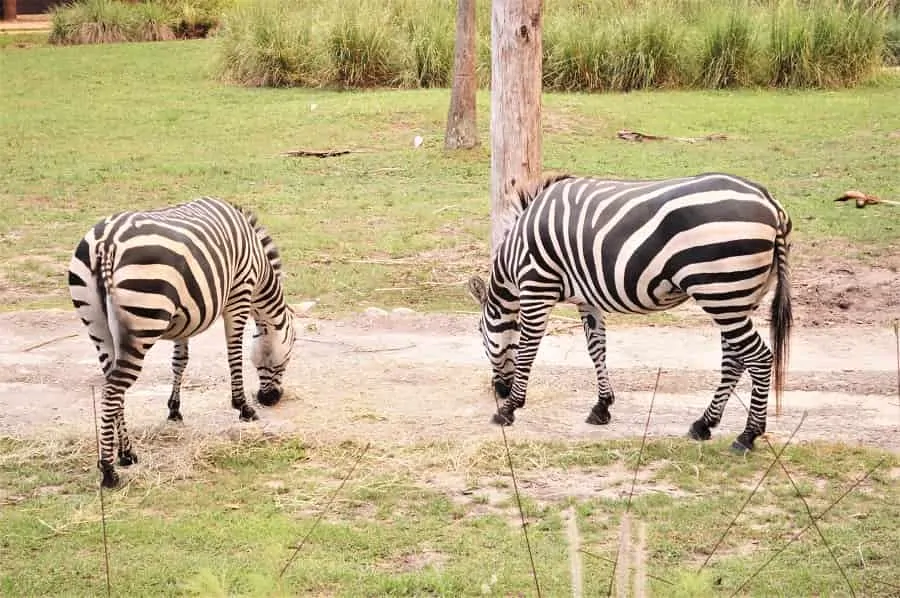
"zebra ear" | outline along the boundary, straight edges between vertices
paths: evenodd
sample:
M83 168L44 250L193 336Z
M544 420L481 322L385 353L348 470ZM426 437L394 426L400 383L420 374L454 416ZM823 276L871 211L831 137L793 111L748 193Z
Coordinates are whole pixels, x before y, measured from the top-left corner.
M486 301L487 297L487 291L485 283L479 276L474 276L469 279L466 287L467 293L478 303L483 305Z

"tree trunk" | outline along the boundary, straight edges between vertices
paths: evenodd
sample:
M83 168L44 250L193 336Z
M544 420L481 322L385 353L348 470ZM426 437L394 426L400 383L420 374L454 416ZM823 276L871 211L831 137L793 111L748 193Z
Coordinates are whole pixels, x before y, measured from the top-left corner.
M530 181L541 173L542 7L542 0L493 0L492 13L491 143L492 253L496 250L506 231L513 224L511 208L516 186Z
M457 0L456 34L452 92L445 137L445 149L473 148L479 144L476 115L476 94L477 90L476 67L476 0Z
M3 10L2 19L5 21L15 21L17 18L17 5L16 0L2 0L3 4Z

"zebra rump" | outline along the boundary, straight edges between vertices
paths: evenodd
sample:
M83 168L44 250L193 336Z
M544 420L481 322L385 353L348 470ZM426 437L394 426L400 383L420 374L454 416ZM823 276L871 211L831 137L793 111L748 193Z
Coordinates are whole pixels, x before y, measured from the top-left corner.
M181 421L180 392L183 373L188 361L188 339L208 329L221 316L224 322L231 383L231 403L244 421L258 418L245 398L242 373L242 338L247 320L252 317L256 325L250 357L261 381L257 399L262 405L275 405L283 394L282 379L292 353L295 337L292 311L284 298L281 259L276 245L252 213L217 198L206 197L159 210L122 212L98 221L79 242L69 265L68 282L72 302L96 349L105 380L101 405L101 452L99 464L105 487L119 483L111 461L117 435L119 463L126 466L137 461L124 423L124 394L139 377L147 351L159 340L174 340L172 389L168 404L170 420Z
M745 430L734 443L735 450L752 449L755 438L765 431L768 394L773 373L777 404L780 408L792 323L788 258L792 225L787 213L763 186L738 176L719 172L664 180L612 180L563 174L547 177L518 191L512 206L514 221L494 252L488 283L473 276L467 290L482 306L479 328L487 357L492 365L494 390L503 401L493 419L497 424L512 424L515 410L524 405L530 371L552 307L559 301L577 305L598 380L598 400L586 421L603 425L610 420L609 407L615 400L606 369L605 313L642 314L670 309L692 298L719 326L722 351L722 379L708 408L689 430L692 437L705 440L720 421L727 400L745 369L753 382L750 411ZM770 350L756 331L750 317L773 286Z

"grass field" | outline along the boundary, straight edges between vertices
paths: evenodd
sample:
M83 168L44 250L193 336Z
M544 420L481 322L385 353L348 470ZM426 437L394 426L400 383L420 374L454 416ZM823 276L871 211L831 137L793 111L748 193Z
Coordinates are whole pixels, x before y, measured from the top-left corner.
M417 309L470 309L459 282L487 268L489 152L487 94L478 95L483 147L467 153L446 153L441 146L449 95L447 90L342 93L313 90L244 89L213 83L214 41L195 41L64 48L7 48L0 53L1 159L6 175L0 198L0 290L5 308L67 305L64 269L76 241L94 221L111 212L179 202L201 194L218 195L255 208L284 251L290 299L320 298L322 313L342 313L370 305L407 305ZM658 177L712 170L732 171L764 182L787 207L796 223L800 257L804 238L838 239L844 249L859 242L884 246L900 240L900 216L896 210L852 212L836 209L830 201L849 187L887 196L894 191L900 152L895 135L900 122L900 77L886 76L879 85L841 92L685 92L594 95L547 94L545 98L544 168L623 177ZM727 141L691 144L675 142L632 144L614 138L620 128L677 136L696 136L717 131L729 135ZM280 152L298 148L354 148L368 151L327 159L281 157ZM421 148L411 146L416 134L426 139Z
M461 282L487 269L489 151L487 93L478 96L483 147L468 153L447 153L441 147L449 90L340 92L238 88L214 82L215 40L53 48L31 35L24 49L0 35L0 159L5 175L0 195L0 308L69 307L64 272L73 246L91 224L111 212L176 203L201 194L218 195L256 209L283 251L290 300L321 299L316 315L337 316L373 305L435 310L471 309ZM105 494L114 595L407 596L535 595L502 445L454 440L431 444L375 444L280 581L277 575L351 465L360 445L334 437L329 440L206 437L170 426L138 431L142 460L125 489ZM900 159L900 76L886 75L876 84L844 92L685 92L544 96L544 168L618 177L658 177L712 170L732 171L766 183L795 220L797 260L831 255L895 248L900 240L900 210L836 208L831 200L849 187L892 198ZM818 514L883 457L876 472L823 519L820 527L859 596L888 597L900 588L898 457L877 451L823 443L790 447L784 458L798 489L776 467L698 579L696 572L770 461L766 446L744 459L728 454L725 437L703 445L673 438L648 442L631 513L648 527L643 557L652 596L729 596L810 520L798 490ZM87 439L0 440L0 595L101 595L104 587L95 448ZM512 449L544 596L571 594L566 513L574 511L581 537L585 595L605 594L639 442L559 443L515 442ZM811 529L738 595L842 596L850 593L821 538ZM676 137L726 133L724 142L631 144L615 138L621 128ZM329 159L283 157L280 152L297 148L361 150ZM416 134L426 142L413 149Z
M370 450L280 582L277 575L362 450L354 444L306 446L295 441L226 443L168 436L158 440L155 461L122 492L107 495L106 509L115 595L398 596L535 595L501 443L464 446L456 443ZM810 520L787 475L776 467L714 554L713 549L771 457L735 461L721 441L701 446L684 440L658 440L647 445L630 513L648 526L643 567L651 596L729 596ZM5 509L1 589L4 595L98 594L104 585L102 544L91 446L57 442L40 447L5 441L0 458L0 486L16 509ZM565 523L566 509L574 509L581 538L585 595L606 595L622 517L639 448L638 441L576 445L525 443L512 446L539 577L545 597L571 595ZM900 505L896 500L898 457L838 446L790 447L784 463L814 513L819 513L884 457L872 477L841 501L819 524L855 589L867 596L890 596L900 562L898 554ZM743 596L847 596L843 579L814 529L810 529L742 592ZM573 496L541 495L542 482L566 475ZM710 563L699 579L694 574L711 553Z

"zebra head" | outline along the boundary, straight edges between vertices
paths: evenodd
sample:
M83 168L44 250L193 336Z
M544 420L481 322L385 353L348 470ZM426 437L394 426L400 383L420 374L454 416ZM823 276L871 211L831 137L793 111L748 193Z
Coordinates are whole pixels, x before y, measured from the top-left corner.
M473 276L468 283L467 288L468 294L482 306L479 326L485 351L493 370L492 382L495 393L501 398L505 399L509 396L515 373L515 364L519 335L518 306L511 304L506 306L494 287L494 279L490 279L490 288L479 276Z
M286 306L283 319L278 323L256 321L256 331L253 337L251 360L258 373L260 384L257 399L260 404L267 406L273 406L281 399L283 392L282 382L284 373L291 357L294 344L296 339L294 325L293 310Z

